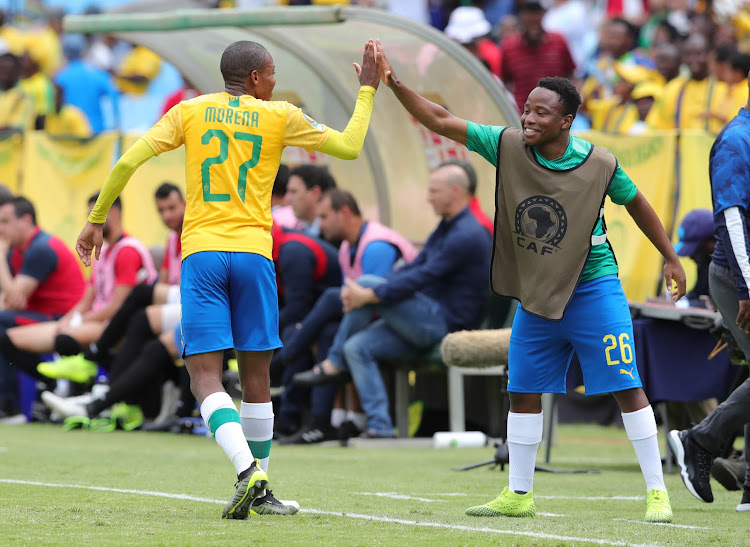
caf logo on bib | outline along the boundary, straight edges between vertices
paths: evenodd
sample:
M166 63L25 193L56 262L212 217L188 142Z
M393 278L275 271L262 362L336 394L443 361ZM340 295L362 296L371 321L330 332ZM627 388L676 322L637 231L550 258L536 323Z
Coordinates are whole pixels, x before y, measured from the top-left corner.
M521 202L516 209L515 216L515 233L524 237L542 242L559 248L559 244L565 236L567 228L567 215L559 202L547 196L537 195L528 198Z

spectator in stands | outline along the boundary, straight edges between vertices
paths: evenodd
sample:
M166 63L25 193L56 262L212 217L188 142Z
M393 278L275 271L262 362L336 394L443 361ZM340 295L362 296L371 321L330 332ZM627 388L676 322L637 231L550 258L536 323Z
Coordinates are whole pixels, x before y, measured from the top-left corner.
M733 118L737 113L748 101L748 92L747 79L750 72L750 55L735 50L731 55L729 59L725 80L728 85L725 113L723 119L726 123Z
M296 324L302 321L311 311L315 303L329 288L340 288L342 276L335 247L328 242L286 229L274 223L272 231L273 241L273 259L275 268L280 305L279 314L279 330L283 343L294 333ZM281 396L279 408L276 414L276 431L282 434L294 433L299 427L307 393L291 384L294 374L309 368L310 364L304 354L287 362L282 375L281 382L285 389Z
M300 165L290 171L287 185L286 198L287 203L292 206L295 215L303 224L301 231L307 235L314 237L320 237L320 232L318 214L319 203L323 194L330 189L336 187L336 183L326 167L311 165Z
M649 81L637 85L633 90L631 96L635 105L638 110L639 120L631 127L630 134L634 135L638 134L642 134L648 131L648 125L646 121L648 115L656 100L660 98L663 90L663 86L653 81Z
M561 34L544 32L542 21L545 11L543 5L535 0L522 0L519 8L519 18L521 26L521 34L509 36L501 44L504 57L502 68L502 80L514 95L519 112L523 112L523 106L529 93L535 86L539 78L547 76L572 76L576 67L564 38Z
M63 356L75 355L101 335L107 322L120 307L134 287L143 282L152 283L157 273L150 254L144 245L136 239L125 234L121 222L121 205L117 200L112 212L104 225L104 246L101 252L101 259L95 263L90 281L83 296L73 308L56 321L12 328L0 337L0 353L15 366L35 376L54 367L55 363L43 363L37 368L43 354L55 352ZM89 382L91 375L72 378L76 382ZM89 198L89 211L94 207L98 193Z
M632 98L632 93L637 85L653 80L653 72L644 66L615 63L615 70L619 77L614 87L614 93L612 97L605 99L589 99L586 103L586 108L591 118L591 129L599 131L624 135L629 134L639 120L639 112Z
M74 255L60 239L41 230L37 225L35 209L29 200L23 197L13 197L4 186L0 194L0 254L7 256L7 260L0 260L0 334L15 326L57 320L69 311L83 295L85 284L82 274ZM11 414L16 410L14 397L16 372L0 354L0 412Z
M654 60L656 70L663 79L664 84L670 82L679 76L682 62L680 50L675 44L669 43L665 43L656 47L654 51Z
M22 131L33 129L35 120L33 103L17 85L20 77L20 59L12 54L7 52L0 55L0 131L4 132L13 131Z
M158 280L154 283L139 284L133 288L117 310L98 339L87 347L83 353L62 358L54 365L45 365L45 374L52 378L68 378L91 377L97 372L97 364L107 370L122 369L140 354L147 342L165 332L171 332L180 321L181 309L180 303L181 251L181 235L186 206L182 193L174 183L164 182L157 189L153 197L162 222L169 230L165 247L164 259L160 268ZM125 365L118 365L117 360L123 361ZM120 345L116 354L112 351Z
M97 134L106 129L103 108L103 101L108 100L113 110L114 119L119 119L119 94L112 82L109 74L83 59L86 43L85 37L77 34L71 34L66 36L63 42L63 50L68 63L55 77L56 83L62 88L67 103L77 107L86 114L94 134Z
M654 63L647 57L641 54L636 48L638 37L638 30L632 23L620 18L614 18L604 23L600 29L599 52L585 69L587 77L581 89L581 94L585 102L591 99L608 99L613 93L615 84L619 78L615 68L616 63L626 66L637 65L652 68Z
M576 67L581 74L594 54L597 46L597 40L595 14L583 0L554 0L549 7L542 21L545 31L558 33L564 37Z
M342 242L338 254L338 261L345 279L355 280L364 275L386 277L399 262L411 263L418 253L411 243L395 231L375 221L366 221L362 216L357 202L351 193L338 189L332 189L325 193L320 204L320 227L323 236L329 240ZM328 288L318 299L310 313L295 328L284 342L284 346L274 357L275 364L286 363L317 342L316 360L320 363L327 354L343 314L340 287ZM332 424L331 417L336 391L328 386L316 386L311 391L311 422L294 435L280 441L290 444L307 444L319 442L332 437L334 428L341 426L343 422ZM365 427L364 415L356 397L356 391L350 391L350 413L345 417L351 422L344 430L361 432Z
M683 60L690 70L690 76L679 76L666 85L662 97L656 103L649 114L647 121L651 129L703 129L716 135L724 125L722 113L725 106L723 100L726 95L727 84L719 81L709 74L708 53L708 43L705 37L699 34L693 34L686 41L683 52Z
M709 159L709 169L712 191L714 230L718 237L709 269L709 282L712 297L722 315L725 325L747 358L750 358L750 296L748 289L747 273L750 268L747 233L750 205L750 111L749 102L720 133L713 145ZM672 430L668 436L669 445L680 468L680 475L689 492L702 501L709 503L713 502L710 478L712 462L727 444L733 443L737 429L744 427L746 457L750 448L750 379L746 379L722 404L696 426L682 431ZM743 495L736 508L737 512L750 512L750 465L746 461Z
M57 84L53 84L55 91L55 103L53 111L46 115L44 118L43 126L46 133L53 137L84 139L91 138L93 134L90 124L84 112L74 105L64 103L64 93L61 87Z
M469 210L470 195L468 178L463 170L452 164L432 171L428 185L428 200L441 220L415 261L383 277L365 275L356 280L348 279L341 295L345 314L326 359L309 371L296 375L296 382L305 386L344 380L351 374L367 416L367 437L392 437L393 425L388 409L388 397L378 367L378 363L430 348L451 331L475 327L487 292L491 243L491 238ZM373 323L373 312L379 315Z
M7 51L17 56L22 55L25 40L22 32L7 22L6 18L6 14L4 10L0 9L0 39L4 41L7 47Z
M502 50L488 37L492 28L481 8L473 6L462 6L457 8L451 13L448 24L444 31L446 35L460 43L474 55L497 77L501 77Z
M21 57L21 78L19 82L20 87L26 96L30 98L34 109L35 123L34 125L36 129L42 129L44 117L54 110L54 92L53 85L49 77L40 70L38 55L38 51L31 44Z

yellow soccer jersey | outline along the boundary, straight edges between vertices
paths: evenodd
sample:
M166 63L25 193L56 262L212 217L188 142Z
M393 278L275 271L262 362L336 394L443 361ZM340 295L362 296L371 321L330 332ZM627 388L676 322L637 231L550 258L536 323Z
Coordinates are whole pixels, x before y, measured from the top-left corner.
M298 107L282 101L263 101L248 95L235 97L223 92L204 95L183 102L170 109L158 123L142 137L157 155L185 144L186 150L186 192L187 206L182 235L182 258L201 251L253 252L271 259L272 240L270 233L272 222L270 203L272 188L279 167L283 147L300 146L309 151L319 150L325 143L331 130L306 116Z

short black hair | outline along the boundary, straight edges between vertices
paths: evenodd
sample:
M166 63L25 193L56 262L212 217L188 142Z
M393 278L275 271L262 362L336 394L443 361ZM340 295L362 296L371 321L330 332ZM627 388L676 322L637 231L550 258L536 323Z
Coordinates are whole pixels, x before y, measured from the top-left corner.
M714 58L717 63L728 63L733 55L733 54L737 52L737 47L733 44L725 44L717 46L714 50Z
M732 70L741 71L746 78L750 72L750 55L737 51L730 57L729 62Z
M306 164L295 167L290 171L289 176L295 175L301 178L305 184L306 188L309 190L317 186L324 192L337 187L336 183L329 171L327 167L313 165L311 164Z
M457 159L452 159L444 162L439 165L438 168L454 165L459 167L464 170L468 178L468 192L473 196L476 192L478 184L478 179L476 171L468 161Z
M638 27L624 18L620 18L616 17L609 20L606 24L613 25L621 25L625 27L626 31L629 36L631 40L631 45L630 49L633 49L637 44L639 38L640 32Z
M89 197L87 204L90 205L95 204L99 197L100 193L101 192L96 192L96 193ZM114 201L112 205L112 207L116 208L120 211L122 211L122 205L120 197L118 196Z
M168 198L171 193L176 192L180 198L180 199L184 199L182 193L179 187L175 184L171 182L165 181L159 186L155 192L155 199L164 199Z
M6 204L10 203L14 196L10 189L4 184L0 184L0 206L6 205Z
M37 226L36 213L33 204L26 198L22 196L16 196L9 201L13 205L15 217L19 219L26 215L30 215L33 225Z
M328 191L323 195L329 197L331 201L331 206L334 211L339 211L344 206L348 207L355 216L362 216L356 200L350 192L342 189L335 188Z
M581 104L581 98L579 93L575 86L569 79L562 77L547 77L539 80L537 86L543 88L548 89L558 94L563 107L562 116L572 115L574 119Z
M238 81L242 81L254 71L261 71L266 65L266 61L269 54L265 47L256 42L243 40L232 43L223 52L220 63L220 69L225 82Z
M274 183L272 190L272 196L283 197L286 193L287 185L290 172L289 167L285 164L280 164L275 178Z

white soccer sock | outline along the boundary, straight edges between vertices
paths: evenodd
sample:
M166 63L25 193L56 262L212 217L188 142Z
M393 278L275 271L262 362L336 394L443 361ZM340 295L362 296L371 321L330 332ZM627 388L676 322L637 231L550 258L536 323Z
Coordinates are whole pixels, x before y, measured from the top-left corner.
M347 413L346 409L340 408L334 408L331 413L331 418L330 422L332 427L336 428L340 427L345 420Z
M628 413L622 413L623 422L627 434L634 447L646 484L647 491L656 488L666 491L657 436L657 427L652 407L650 405L637 411Z
M346 421L350 421L354 423L361 431L365 431L367 424L367 417L365 413L350 411L347 412Z
M206 397L201 405L201 415L214 436L216 441L232 462L236 469L238 475L243 471L249 468L254 460L243 433L236 407L230 396L225 392L217 392Z
M533 490L533 481L537 451L542 439L543 429L543 413L533 414L509 412L507 423L507 440L509 452L509 491L529 492Z
M268 473L269 461L273 435L274 419L273 406L271 402L263 403L250 403L242 402L240 412L243 433L247 444L253 453L260 461L261 468Z

